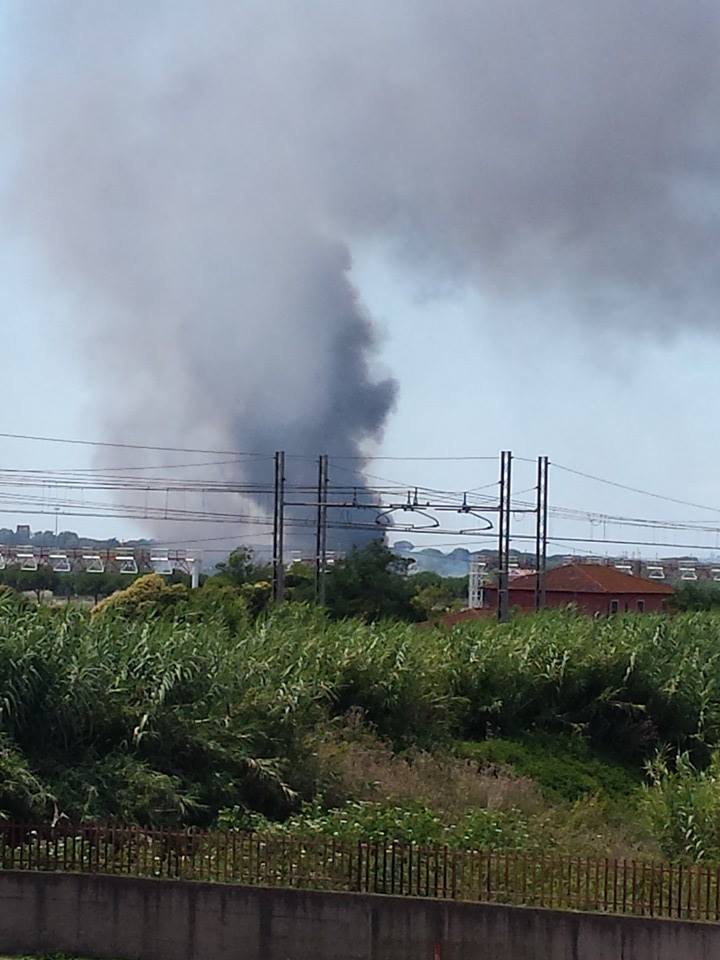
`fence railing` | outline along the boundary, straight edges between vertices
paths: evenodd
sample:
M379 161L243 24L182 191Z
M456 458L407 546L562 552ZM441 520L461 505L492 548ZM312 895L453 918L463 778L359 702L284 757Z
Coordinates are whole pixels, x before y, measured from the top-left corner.
M706 921L720 921L720 867L644 861L472 851L395 842L343 842L330 838L304 838L235 832L184 832L108 827L35 826L0 823L0 869L7 870L64 871L325 890L415 896Z

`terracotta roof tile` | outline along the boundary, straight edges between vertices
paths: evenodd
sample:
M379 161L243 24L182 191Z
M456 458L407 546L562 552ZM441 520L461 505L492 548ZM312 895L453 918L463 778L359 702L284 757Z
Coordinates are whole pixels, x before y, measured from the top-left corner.
M546 591L576 593L595 593L612 594L637 593L671 595L674 589L666 583L624 573L611 566L596 564L568 564L553 568L546 573L545 582ZM535 590L535 575L509 581L510 592Z

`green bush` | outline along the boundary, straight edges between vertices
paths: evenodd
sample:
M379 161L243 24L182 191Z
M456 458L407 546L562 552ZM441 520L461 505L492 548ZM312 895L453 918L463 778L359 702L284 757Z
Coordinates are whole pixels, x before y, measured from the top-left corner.
M451 846L462 849L519 850L530 852L552 846L553 842L543 828L543 819L539 817L532 817L518 810L504 810L478 809L473 811L469 811L459 823L451 825L446 831L445 841Z
M628 799L638 788L641 778L638 773L614 760L595 755L585 740L579 736L557 735L537 735L521 740L492 739L482 742L459 742L454 748L458 756L475 761L481 766L492 765L511 769L517 774L534 780L548 798L573 802L587 795L600 795Z
M99 617L111 614L127 618L145 618L155 615L188 599L188 588L180 583L168 584L162 574L152 573L137 578L127 587L111 594L96 605L92 616Z
M348 801L342 806L325 810L318 802L304 805L301 811L280 825L257 817L248 818L241 810L226 810L221 814L220 823L227 828L254 829L273 835L283 835L307 837L326 836L345 842L392 840L423 845L444 845L464 849L486 849L501 850L538 849L542 844L542 831L533 832L533 819L517 810L491 810L485 808L469 811L456 823L446 821L434 810L419 802L406 802L402 805L369 801Z

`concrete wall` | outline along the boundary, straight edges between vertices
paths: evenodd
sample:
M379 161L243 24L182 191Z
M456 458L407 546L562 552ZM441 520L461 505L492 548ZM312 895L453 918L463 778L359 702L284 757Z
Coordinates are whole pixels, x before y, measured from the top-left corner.
M113 877L9 872L0 874L0 953L57 952L123 960L357 960L685 960L716 960L720 955L720 925L629 918L405 898L294 891Z

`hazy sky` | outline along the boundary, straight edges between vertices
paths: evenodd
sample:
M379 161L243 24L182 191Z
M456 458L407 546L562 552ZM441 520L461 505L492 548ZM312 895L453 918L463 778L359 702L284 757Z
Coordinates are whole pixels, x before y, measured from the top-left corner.
M714 447L716 373L719 360L720 14L714 4L419 0L397 4L39 1L7 4L1 102L6 116L0 294L6 349L0 431L156 444L383 456L494 456L502 448L717 509L718 512L665 503L554 471L551 502L601 512L675 520L720 520L719 455ZM0 468L60 468L172 462L174 457L0 440ZM497 465L489 462L374 461L366 468L374 476L456 490L491 484ZM134 523L60 518L60 525L103 536L147 533ZM662 532L660 540L716 545L717 535ZM601 536L588 522L552 526L553 533ZM47 520L8 513L6 523L28 519L34 527L55 525ZM519 467L516 490L533 482L530 466Z

